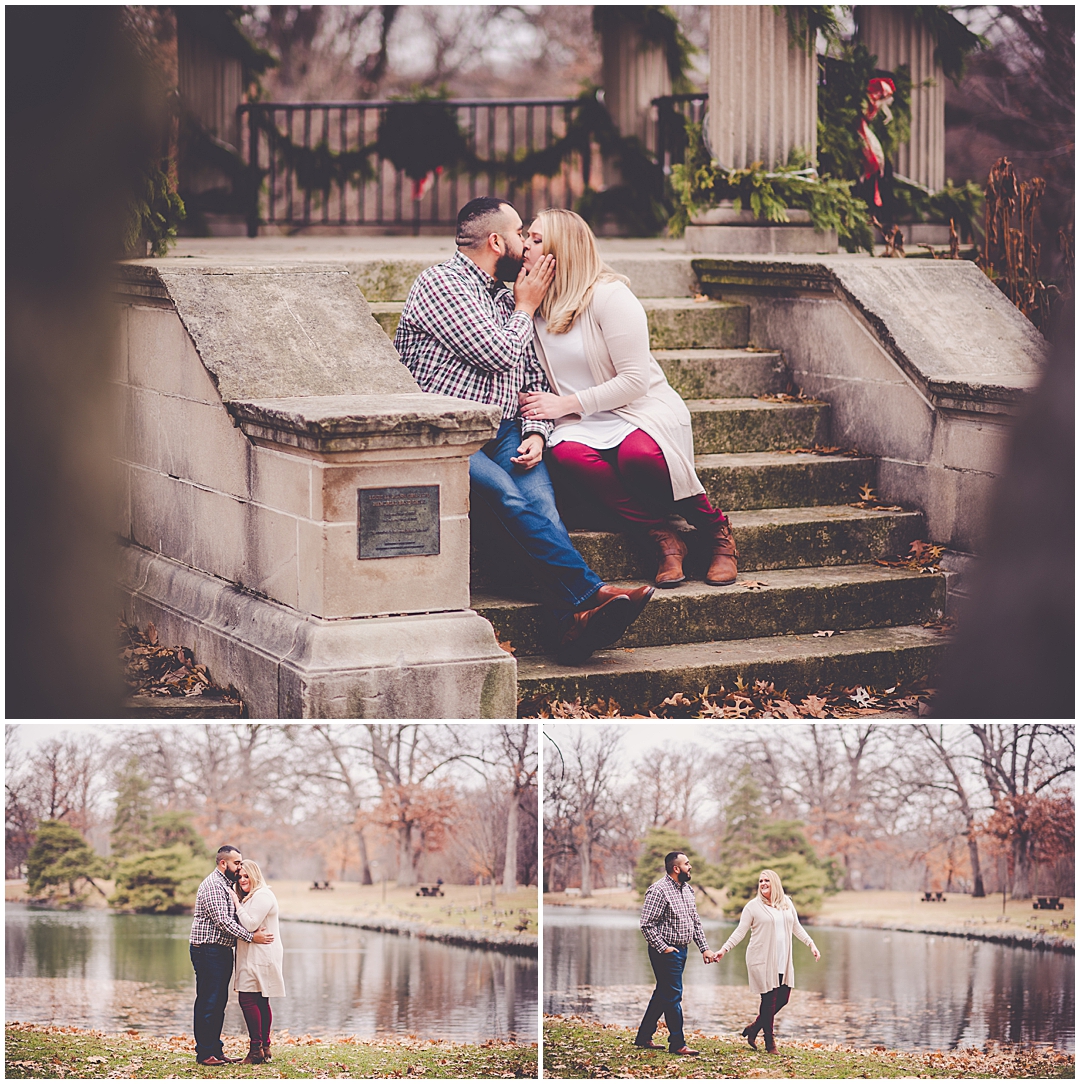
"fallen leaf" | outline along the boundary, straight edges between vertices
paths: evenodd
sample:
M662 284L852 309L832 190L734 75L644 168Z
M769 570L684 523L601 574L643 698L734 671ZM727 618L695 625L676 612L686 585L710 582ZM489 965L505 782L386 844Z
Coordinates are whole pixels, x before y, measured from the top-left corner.
M826 718L824 710L827 704L827 698L811 695L804 698L799 704L800 712L804 717Z
M758 590L765 586L768 586L767 581L753 580L748 580L746 581L742 581L743 586L750 590Z
M824 638L831 637L835 634L835 630L818 630L813 633L814 637Z
M508 640L509 641L498 641L498 646L505 652L513 656L514 654L513 646L512 642Z

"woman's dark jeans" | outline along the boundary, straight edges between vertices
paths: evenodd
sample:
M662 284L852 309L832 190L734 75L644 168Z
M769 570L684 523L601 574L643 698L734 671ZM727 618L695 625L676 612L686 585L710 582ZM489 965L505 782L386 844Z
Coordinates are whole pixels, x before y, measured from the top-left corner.
M750 1027L751 1034L755 1035L761 1031L767 1049L775 1047L774 1032L774 1019L777 1013L788 1003L791 990L789 986L783 984L783 975L778 975L779 983L777 987L760 995L760 1007L758 1017Z
M190 954L196 977L196 995L193 1025L197 1060L203 1061L211 1057L223 1057L221 1035L229 993L229 987L233 969L233 950L231 946L212 944L190 945Z

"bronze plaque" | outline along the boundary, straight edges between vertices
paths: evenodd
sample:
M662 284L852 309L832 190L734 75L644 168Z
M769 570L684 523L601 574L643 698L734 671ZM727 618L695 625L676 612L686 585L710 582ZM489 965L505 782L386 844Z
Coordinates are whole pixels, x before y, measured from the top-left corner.
M358 489L358 559L440 554L439 485Z

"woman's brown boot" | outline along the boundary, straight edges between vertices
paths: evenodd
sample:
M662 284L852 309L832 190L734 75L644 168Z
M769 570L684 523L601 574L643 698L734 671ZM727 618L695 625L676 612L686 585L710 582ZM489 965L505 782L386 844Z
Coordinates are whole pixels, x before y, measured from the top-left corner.
M687 553L687 546L677 532L664 528L649 530L649 535L659 548L660 554L660 562L654 582L658 588L672 588L686 581L682 563Z
M242 1064L261 1064L265 1061L262 1052L262 1044L259 1042L249 1042L249 1051L246 1057L243 1059Z
M261 1045L261 1055L263 1062L267 1062L271 1061L270 1042L263 1042Z
M712 542L712 558L705 579L706 584L714 586L725 586L735 582L737 575L737 560L738 554L729 523L725 521L723 525L715 530Z

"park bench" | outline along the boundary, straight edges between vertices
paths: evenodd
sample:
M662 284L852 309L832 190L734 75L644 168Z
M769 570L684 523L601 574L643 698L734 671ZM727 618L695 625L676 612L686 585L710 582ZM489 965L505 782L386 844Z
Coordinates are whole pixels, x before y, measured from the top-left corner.
M333 890L333 886L327 881L321 881L315 880L309 890L322 891Z
M924 891L922 902L946 902L943 892L937 891L939 892Z
M420 885L415 895L418 897L440 897L444 896L441 886L437 885L431 886L426 886Z
M1037 897L1037 902L1033 903L1033 909L1040 910L1059 910L1064 909L1064 904L1060 902L1060 897L1041 897Z

